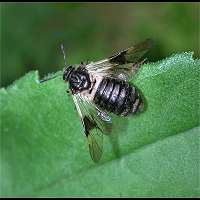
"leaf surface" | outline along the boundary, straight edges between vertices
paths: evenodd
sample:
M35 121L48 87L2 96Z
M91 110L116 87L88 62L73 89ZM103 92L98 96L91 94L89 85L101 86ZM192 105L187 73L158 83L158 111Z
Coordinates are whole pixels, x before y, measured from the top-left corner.
M145 99L145 110L140 114L126 118L115 117L113 131L110 136L104 136L104 151L102 159L98 164L92 163L86 144L80 120L74 106L72 99L65 91L67 87L60 77L42 84L38 82L38 72L30 72L6 89L2 88L0 92L1 126L0 188L1 196L100 196L135 196L139 197L150 196L200 196L199 175L199 145L200 139L199 135L200 129L199 110L199 76L200 60L193 60L192 53L183 53L174 55L158 62L145 64L131 82L141 91Z

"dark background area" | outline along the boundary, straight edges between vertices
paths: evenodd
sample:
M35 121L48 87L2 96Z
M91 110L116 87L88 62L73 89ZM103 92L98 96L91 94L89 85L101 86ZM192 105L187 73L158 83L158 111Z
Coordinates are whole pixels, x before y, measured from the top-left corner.
M1 86L7 86L31 70L38 70L41 78L48 73L57 71L63 68L63 56L60 49L60 44L63 43L66 51L68 64L76 64L82 61L91 60L95 61L109 56L113 53L128 47L147 38L152 38L154 41L154 46L147 56L150 61L156 61L177 53L193 51L195 57L199 57L200 53L198 47L199 43L198 39L199 29L199 3L0 3L1 33L0 41L1 47L0 62L1 78Z

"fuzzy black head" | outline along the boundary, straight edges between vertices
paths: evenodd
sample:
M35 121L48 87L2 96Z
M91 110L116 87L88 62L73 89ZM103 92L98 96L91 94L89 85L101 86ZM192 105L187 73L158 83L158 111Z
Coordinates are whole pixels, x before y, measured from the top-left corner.
M63 80L67 81L69 82L69 86L73 93L74 92L80 92L82 91L90 88L91 84L90 78L88 72L83 68L79 68L75 69L75 68L71 66L67 68L66 68L63 74Z

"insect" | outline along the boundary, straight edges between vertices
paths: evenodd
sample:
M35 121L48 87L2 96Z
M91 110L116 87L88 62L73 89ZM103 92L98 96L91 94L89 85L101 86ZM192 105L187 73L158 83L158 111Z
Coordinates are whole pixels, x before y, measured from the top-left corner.
M116 115L124 117L135 113L139 111L143 104L140 94L135 87L130 85L129 80L135 74L146 59L141 59L145 53L149 50L152 45L152 41L148 39L127 49L117 53L105 59L95 62L91 62L86 64L82 63L77 67L70 66L64 68L63 79L67 83L69 83L69 88L68 92L71 94L81 121L87 141L91 158L94 162L98 162L102 156L103 148L103 134L108 134L111 130L112 120L108 113L112 113ZM62 49L64 56L65 64L66 66L65 54L62 45Z

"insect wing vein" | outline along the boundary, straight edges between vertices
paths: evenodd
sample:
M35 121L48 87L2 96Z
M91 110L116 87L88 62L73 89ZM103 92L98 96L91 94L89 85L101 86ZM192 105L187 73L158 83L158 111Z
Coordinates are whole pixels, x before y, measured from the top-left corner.
M86 65L86 68L89 72L93 74L97 74L103 76L109 76L115 78L125 77L122 79L130 79L137 71L141 65L145 60L145 59L141 60L142 56L150 49L152 45L152 39L148 39L127 49L120 52L114 54L107 59L105 59L95 62L89 63L91 64Z
M103 118L99 117L97 111L103 112L104 111L98 110L100 109L97 110L97 107L85 97L84 96L79 94L72 95L72 96L78 112L80 116L81 120L84 130L85 136L86 136L89 148L90 155L94 162L98 162L100 159L102 155L103 143L103 134L106 129L106 124L111 123L111 118L109 118L109 116ZM106 115L106 112L102 114ZM106 118L105 119L105 120L102 119Z

